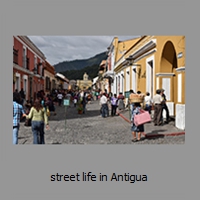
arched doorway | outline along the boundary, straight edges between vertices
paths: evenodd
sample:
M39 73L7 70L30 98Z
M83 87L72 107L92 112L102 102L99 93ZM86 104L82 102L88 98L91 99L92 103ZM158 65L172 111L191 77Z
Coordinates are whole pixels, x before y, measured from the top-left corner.
M162 86L165 90L165 93L168 101L168 105L171 115L176 115L175 106L175 105L177 102L177 77L176 73L177 65L177 54L173 44L171 41L167 41L164 46L163 49L161 56L160 68L161 78L161 82Z

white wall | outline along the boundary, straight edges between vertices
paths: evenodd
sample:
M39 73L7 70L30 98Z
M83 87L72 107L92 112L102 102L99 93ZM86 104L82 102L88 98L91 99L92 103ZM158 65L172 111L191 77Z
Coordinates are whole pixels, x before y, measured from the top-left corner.
M180 129L183 130L185 130L185 105L183 104L176 104L176 113L175 126Z

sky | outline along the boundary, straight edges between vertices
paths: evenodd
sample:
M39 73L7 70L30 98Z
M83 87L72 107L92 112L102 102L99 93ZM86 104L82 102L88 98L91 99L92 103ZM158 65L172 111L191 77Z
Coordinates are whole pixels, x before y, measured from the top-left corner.
M114 37L118 37L120 41L131 39L135 38L140 36L120 36L116 35L114 36L28 36L31 41L42 51L45 56L47 61L52 65L58 64L59 62L76 60L77 59L87 59L92 57L107 50L107 49L111 43Z

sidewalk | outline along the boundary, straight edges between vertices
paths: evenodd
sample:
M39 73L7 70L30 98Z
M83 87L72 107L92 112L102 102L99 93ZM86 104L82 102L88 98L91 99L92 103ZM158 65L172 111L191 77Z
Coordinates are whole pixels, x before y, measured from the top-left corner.
M160 126L154 126L154 124L152 120L150 123L148 123L144 124L145 133L143 135L148 138L152 137L156 137L171 136L185 135L185 130L181 130L175 127L175 121L171 121L167 124L164 124ZM124 111L120 112L118 112L119 116L123 118L127 123L131 123L130 118L130 112L127 107Z

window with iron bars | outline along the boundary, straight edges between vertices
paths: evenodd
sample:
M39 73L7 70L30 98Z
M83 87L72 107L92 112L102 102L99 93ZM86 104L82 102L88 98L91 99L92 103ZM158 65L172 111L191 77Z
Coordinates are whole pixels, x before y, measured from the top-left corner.
M23 56L23 66L25 69L29 69L29 59L26 55L24 58Z
M29 58L28 57L24 57L23 60L24 65L23 66L25 69L29 69Z
M51 89L50 86L51 88L50 78L48 77L46 77L46 85L45 83L46 87L46 90L50 90Z

